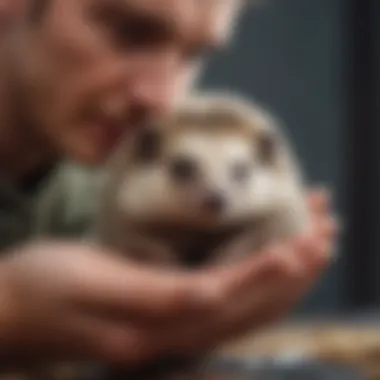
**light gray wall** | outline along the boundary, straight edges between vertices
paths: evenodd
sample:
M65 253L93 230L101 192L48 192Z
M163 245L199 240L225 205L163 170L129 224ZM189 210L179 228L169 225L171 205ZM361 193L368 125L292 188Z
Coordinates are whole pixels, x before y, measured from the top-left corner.
M341 200L344 195L342 185L344 130L342 125L344 84L342 80L342 61L343 21L346 1L339 0L266 0L264 6L250 12L244 18L240 26L235 44L232 49L215 58L210 64L203 81L204 87L221 88L231 88L252 97L272 109L285 123L303 162L311 182L327 184L333 188L340 212L344 212ZM327 313L339 311L344 298L344 286L341 281L342 267L339 260L325 275L317 287L301 306L298 313Z

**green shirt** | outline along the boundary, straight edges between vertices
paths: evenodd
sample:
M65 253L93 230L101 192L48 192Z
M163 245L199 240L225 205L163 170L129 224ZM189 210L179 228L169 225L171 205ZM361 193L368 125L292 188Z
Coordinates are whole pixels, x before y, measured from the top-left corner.
M0 183L0 249L4 249L13 245L22 243L34 238L65 237L78 238L84 235L90 226L93 214L96 209L96 202L100 181L100 169L82 167L66 161L60 165L46 178L42 180L30 191L24 191L15 188L5 183Z

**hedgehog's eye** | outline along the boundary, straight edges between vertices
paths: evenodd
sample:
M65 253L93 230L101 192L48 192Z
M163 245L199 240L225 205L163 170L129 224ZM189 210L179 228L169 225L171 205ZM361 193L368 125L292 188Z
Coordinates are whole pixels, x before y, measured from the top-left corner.
M266 165L267 164L271 164L275 156L277 148L276 139L274 135L270 133L266 133L261 136L261 137L259 141L258 150L258 155L260 160L262 164Z
M239 182L244 182L249 178L251 171L251 166L249 163L243 162L238 162L240 163L235 163L232 168L232 176L234 181Z
M174 159L173 159L169 166L169 168L170 174L172 178L178 181L186 181L194 179L196 175L196 166L194 161L189 158L185 157L178 157Z

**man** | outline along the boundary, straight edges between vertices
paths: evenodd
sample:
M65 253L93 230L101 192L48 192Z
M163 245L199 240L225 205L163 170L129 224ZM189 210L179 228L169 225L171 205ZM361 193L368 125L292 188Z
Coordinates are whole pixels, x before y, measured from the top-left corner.
M169 273L144 269L114 257L100 249L73 242L44 242L26 245L33 219L31 204L35 198L37 179L43 177L63 156L85 164L96 165L104 161L118 140L146 118L169 109L172 103L191 83L204 52L224 44L230 36L230 26L239 12L240 2L234 0L2 0L1 4L0 71L0 171L2 180L0 233L4 257L0 264L0 354L3 359L42 359L47 358L96 359L128 365L172 352L209 349L251 328L257 328L285 314L316 279L328 260L334 229L324 194L311 195L311 211L316 223L312 233L276 250L257 255L231 269L201 271L193 274Z

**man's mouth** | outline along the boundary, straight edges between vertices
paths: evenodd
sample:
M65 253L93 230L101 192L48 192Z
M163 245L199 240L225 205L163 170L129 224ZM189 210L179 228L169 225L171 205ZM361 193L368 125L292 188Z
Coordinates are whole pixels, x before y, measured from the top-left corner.
M98 144L105 153L111 152L119 143L124 138L133 135L140 127L144 122L148 114L147 110L143 107L134 106L127 108L121 109L121 107L117 109L105 108L107 107L91 108L87 109L84 115L84 119L90 120L90 127L92 124L92 133Z

